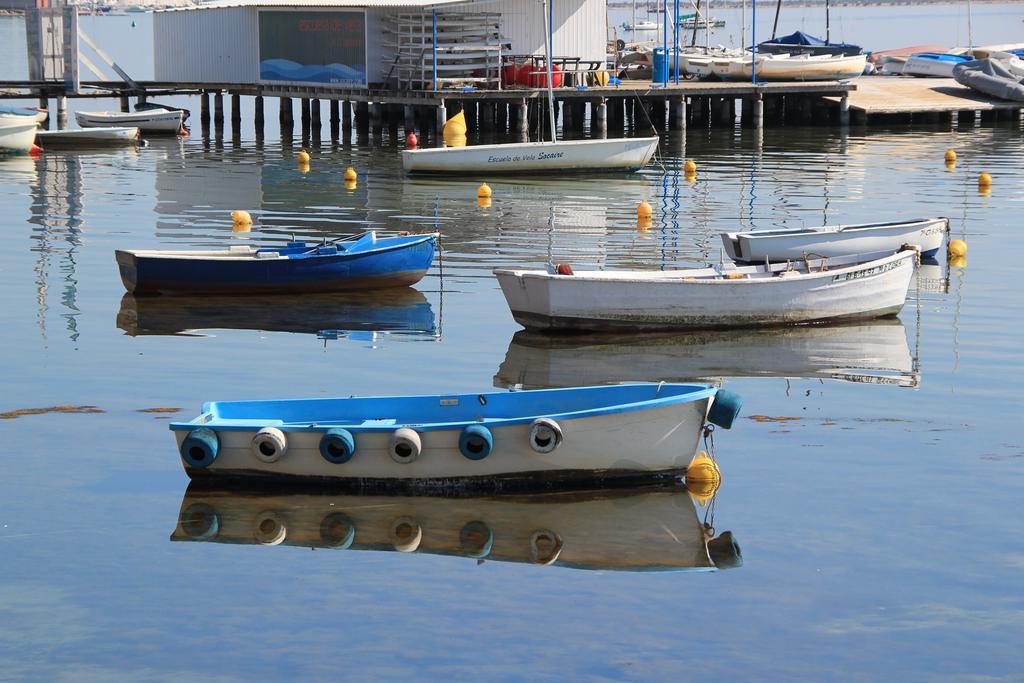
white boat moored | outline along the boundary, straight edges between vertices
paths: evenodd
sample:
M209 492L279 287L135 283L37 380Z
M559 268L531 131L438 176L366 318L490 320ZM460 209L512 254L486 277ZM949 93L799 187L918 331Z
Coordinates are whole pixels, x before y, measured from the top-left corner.
M709 267L658 271L619 270L574 272L564 266L547 270L494 270L515 321L527 328L576 330L645 329L704 329L862 320L897 314L903 307L919 253L915 248L901 252L750 266L738 266L730 262Z
M551 488L580 482L605 484L683 476L707 421L729 429L742 403L735 394L702 384L639 383L597 387L452 395L218 402L205 404L201 416L189 422L172 423L184 469L191 478L210 481L255 480L292 481L379 488L464 489Z
M38 124L36 116L11 113L0 113L0 154L8 153L23 154L29 152L34 145Z
M821 258L827 258L886 251L895 252L905 245L918 246L923 256L933 255L941 248L944 236L949 232L949 219L942 217L893 222L884 222L804 228L785 228L721 233L726 256L736 261L754 263L800 259L808 255Z
M94 128L71 129L47 131L41 130L37 132L36 140L42 147L85 146L117 146L137 144L141 133L137 127L98 127Z
M401 151L404 170L409 173L445 173L449 174L587 171L636 171L646 165L657 149L659 137L610 139L570 140L430 148Z
M75 112L75 118L79 126L83 128L114 127L136 127L144 133L178 134L182 129L184 118L184 112L180 110L151 109L142 111L128 112Z
M866 55L759 54L756 57L756 73L758 81L797 81L842 80L856 78L864 73L866 62ZM713 74L724 80L751 80L753 66L751 53L738 57L723 57L712 60L710 67Z

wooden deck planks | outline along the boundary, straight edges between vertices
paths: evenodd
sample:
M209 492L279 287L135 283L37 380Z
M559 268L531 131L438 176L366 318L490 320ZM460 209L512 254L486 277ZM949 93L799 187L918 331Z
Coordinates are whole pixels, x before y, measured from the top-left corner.
M863 111L867 114L893 114L934 113L961 111L985 111L999 109L1022 109L1022 103L1002 100L986 96L962 85L950 78L917 78L876 76L856 79L857 89L848 94L848 103L851 110ZM838 103L841 96L824 96L826 100Z

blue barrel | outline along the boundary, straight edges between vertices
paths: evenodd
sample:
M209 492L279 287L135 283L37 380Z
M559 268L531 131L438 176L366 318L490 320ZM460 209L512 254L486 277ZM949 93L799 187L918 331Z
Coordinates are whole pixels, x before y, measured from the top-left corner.
M668 61L665 48L655 48L653 51L653 65L652 82L668 83Z

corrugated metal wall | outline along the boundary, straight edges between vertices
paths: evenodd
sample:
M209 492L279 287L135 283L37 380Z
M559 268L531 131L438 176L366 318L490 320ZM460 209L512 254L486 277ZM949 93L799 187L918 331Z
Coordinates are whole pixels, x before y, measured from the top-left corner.
M154 51L155 81L209 83L231 83L250 84L258 81L259 71L257 11L252 7L162 12L154 13Z
M583 59L605 61L607 33L606 0L552 0L554 21L553 49L556 57L579 57ZM502 12L502 30L505 41L511 43L512 54L544 54L544 33L543 4L537 0L498 0L487 5L488 11Z

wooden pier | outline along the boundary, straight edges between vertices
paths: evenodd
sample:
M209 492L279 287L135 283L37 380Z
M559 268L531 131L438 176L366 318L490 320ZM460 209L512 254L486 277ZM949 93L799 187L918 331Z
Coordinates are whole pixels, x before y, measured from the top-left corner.
M771 127L785 125L846 125L876 122L941 123L956 115L972 122L978 112L992 120L1020 118L1022 104L989 99L948 79L918 79L891 77L865 77L852 82L796 82L764 83L688 81L665 85L648 81L624 81L617 86L555 88L556 112L565 131L588 131L597 137L631 131L643 134L696 127ZM326 99L332 138L355 128L360 133L415 130L425 145L437 139L445 119L463 110L470 133L511 134L525 140L546 116L547 96L544 89L464 90L408 90L218 83L137 82L134 88L113 86L109 81L84 83L79 93L65 95L62 83L35 81L0 82L0 98L39 99L41 106L56 98L58 126L66 119L64 97L117 98L126 112L133 97L141 101L160 96L199 95L200 101L199 123L207 134L211 122L220 135L225 123L225 94L231 99L230 122L234 133L241 129L241 97L255 97L254 122L257 136L263 136L265 97L279 98L279 123L286 132L295 125L294 99L299 99L299 120L304 135L313 128L319 132L323 115L321 105Z

